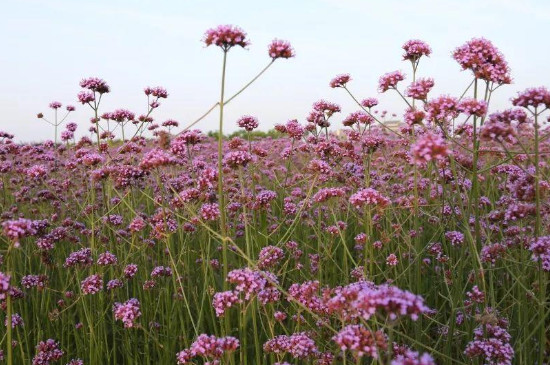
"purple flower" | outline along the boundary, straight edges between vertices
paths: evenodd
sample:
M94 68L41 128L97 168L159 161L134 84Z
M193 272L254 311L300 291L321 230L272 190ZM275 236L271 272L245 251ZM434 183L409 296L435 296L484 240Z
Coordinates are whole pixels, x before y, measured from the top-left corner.
M419 138L416 143L412 146L411 151L413 158L416 163L421 164L426 163L432 161L444 161L449 154L449 151L446 143L444 139L440 136L436 134L431 133L427 133Z
M418 79L408 87L405 93L407 97L408 96L418 100L426 100L428 94L434 85L434 80L430 78L426 78L424 79Z
M420 40L414 39L406 42L401 48L405 51L403 55L403 60L410 60L411 62L415 62L419 60L423 56L429 56L432 51L428 44Z
M119 320L123 322L125 328L130 328L135 327L137 318L141 316L140 303L136 298L132 298L123 303L116 302L113 306L113 312L116 320Z
M543 270L550 271L550 236L542 236L544 237L539 237L530 244L529 249L532 253L532 257L533 261L537 262L540 260Z
M230 25L219 25L218 27L207 30L204 36L203 40L206 46L214 45L220 47L225 51L226 51L235 46L240 46L244 48L251 43L246 39L246 33L240 28L236 26Z
M48 339L47 341L41 341L36 347L37 352L32 361L32 365L49 365L53 362L57 361L65 354L59 347L59 343L52 339Z
M398 82L403 81L405 78L404 74L400 71L395 71L393 72L387 73L380 77L379 82L379 91L383 93L384 92L390 89L395 89L397 86Z
M79 102L83 104L90 103L95 100L95 97L93 93L92 92L84 91L80 91L77 96Z
M274 60L280 58L288 59L289 58L295 57L295 52L294 50L288 41L281 40L275 39L269 44L268 49L268 53L270 57Z
M219 338L212 335L201 334L191 345L189 348L177 353L176 357L178 365L191 364L192 359L200 356L209 359L213 359L217 360L223 357L226 352L233 352L239 347L240 343L235 337L228 336ZM220 364L219 360L211 363L214 364Z
M368 205L383 208L390 204L391 201L376 190L372 188L363 188L358 191L350 197L349 202L355 207L359 209L364 205Z
M536 88L529 88L518 94L518 96L512 99L513 106L518 106L526 108L532 107L533 108L537 108L542 105L546 108L550 108L550 91L545 87L540 87Z
M244 116L243 116L237 120L237 125L241 128L245 129L246 131L250 132L257 128L258 128L259 124L257 118L250 116L246 115Z
M215 293L213 299L212 304L215 311L217 317L221 317L225 314L226 310L236 304L241 302L236 292L232 291L221 292Z
M85 295L98 293L103 287L103 281L100 275L95 274L88 277L81 282L81 289L83 294Z
M279 354L288 352L294 359L302 359L315 358L320 353L314 341L304 332L298 332L300 333L295 333L290 336L284 335L279 335L263 344L263 350L268 353L272 353Z
M489 41L483 38L474 38L456 49L453 53L453 58L459 63L463 70L469 69L473 72L475 77L481 79L499 84L507 84L511 83L510 70L503 56L497 48Z
M84 79L80 82L80 86L83 88L90 90L94 92L98 92L99 94L108 93L110 90L110 88L105 81L99 78L93 77L89 77L91 78Z
M461 100L457 107L458 111L467 115L470 116L484 117L486 115L488 106L486 102L482 100L478 100L466 98Z
M329 84L330 88L336 88L340 87L342 88L346 87L346 85L351 79L350 75L348 74L340 74L342 75L338 75L331 80Z
M7 238L16 243L18 243L20 239L25 237L30 236L36 233L31 220L23 218L18 218L20 219L6 221L2 223L3 233Z
M61 103L57 101L54 101L49 104L49 106L50 108L55 110L59 109L62 105Z
M369 109L377 105L378 105L378 100L375 98L368 98L361 101L361 105L365 107L365 108L369 108Z
M378 331L374 332L367 329L361 325L348 325L336 334L332 339L339 347L343 351L349 351L358 358L365 356L365 355L377 360L379 357L379 351L385 351L389 345L385 335L382 331Z

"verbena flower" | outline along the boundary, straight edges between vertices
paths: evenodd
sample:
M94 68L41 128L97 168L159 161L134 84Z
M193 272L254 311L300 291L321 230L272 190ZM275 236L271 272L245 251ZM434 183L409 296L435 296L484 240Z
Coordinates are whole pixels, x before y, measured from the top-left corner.
M235 46L240 46L244 48L250 44L249 39L246 39L246 33L240 28L236 26L230 25L219 25L218 27L207 30L204 36L203 40L206 46L214 45L220 47L225 51L226 51Z
M499 84L507 84L511 83L510 71L508 65L500 51L489 41L483 38L474 38L463 45L457 48L453 53L453 58L459 63L463 70L468 70L472 71L475 77L487 81L493 82Z

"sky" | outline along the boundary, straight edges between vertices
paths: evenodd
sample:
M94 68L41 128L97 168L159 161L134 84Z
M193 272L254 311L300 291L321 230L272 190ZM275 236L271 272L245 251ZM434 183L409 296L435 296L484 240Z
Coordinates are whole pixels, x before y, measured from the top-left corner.
M2 11L0 18L0 111L0 130L15 134L15 141L41 141L53 138L53 128L35 117L41 111L47 118L54 115L48 104L53 100L78 107L66 121L78 123L77 136L87 135L92 113L88 106L79 105L76 98L81 78L93 76L104 78L112 88L102 101L101 113L124 107L140 114L146 110L146 99L142 89L147 86L164 86L170 95L152 115L158 123L174 118L183 127L195 120L219 98L222 52L214 47L205 47L201 40L205 31L220 24L235 24L246 31L251 42L249 49L233 48L228 55L226 94L231 95L268 64L267 45L275 38L291 41L297 56L289 60L277 60L268 72L227 107L224 132L236 131L236 119L245 114L258 117L262 131L294 118L304 122L313 102L324 99L340 104L343 112L334 118L336 129L344 117L358 108L342 89L330 89L328 83L336 74L349 73L353 78L348 88L359 98L378 97L381 103L380 109L402 116L404 105L396 93L378 94L377 87L379 77L386 72L401 70L411 78L410 63L402 61L402 46L408 39L420 39L430 44L433 54L421 62L418 77L434 77L435 85L431 95L449 94L459 96L471 80L471 74L461 69L451 56L452 50L474 37L485 37L501 50L511 67L514 82L497 90L491 102L491 110L507 109L511 97L528 87L550 86L549 49L546 36L550 33L550 2L542 0L419 0L415 1L325 0L229 1L169 0L0 0ZM217 114L213 113L196 126L204 131L217 130Z

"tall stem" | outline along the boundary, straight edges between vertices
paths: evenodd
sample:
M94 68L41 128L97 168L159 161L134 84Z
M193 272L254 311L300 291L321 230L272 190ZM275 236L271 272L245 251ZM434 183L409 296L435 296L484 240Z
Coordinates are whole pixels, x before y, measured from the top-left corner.
M534 236L535 236L535 240L539 238L541 227L540 200L539 167L539 137L538 114L535 109L534 120L534 142L535 154L534 158L535 170L534 182L535 186L536 212L536 218Z
M57 150L57 132L58 124L57 109L55 109L55 117L54 134L54 146Z
M11 294L8 292L6 296L7 314L7 356L7 365L13 365L12 341L12 305ZM9 247L6 256L7 271L7 275L11 277L13 273L12 272L11 257Z
M534 180L535 190L536 217L534 231L534 241L538 240L541 232L541 199L540 194L539 147L539 135L538 114L535 108L534 119L534 139L535 157L534 155L535 173ZM545 356L546 338L546 327L544 323L546 320L545 312L546 294L546 282L545 273L541 262L539 262L539 273L538 277L539 285L539 321L543 321L539 334L539 363L542 364Z
M224 102L225 80L227 54L227 50L224 50L221 85L221 93L219 105L219 122L218 145L218 191L221 215L221 228L223 244L223 254L224 278L227 273L227 263L226 240L226 226L225 201L223 191L223 167L222 163L223 159L223 124Z
M478 168L479 146L477 133L478 123L477 125L478 117L474 115L473 120L473 155L472 178L472 193L473 207L475 218L475 233L476 247L480 248L479 247L481 243L481 231L480 227L479 206L479 189ZM477 100L478 79L476 78L474 82L474 99Z
M223 276L224 280L223 282L224 290L228 290L228 284L226 280L228 272L227 241L226 213L225 210L225 199L223 189L223 167L222 163L223 157L223 123L224 101L225 81L227 54L228 50L224 49L221 85L221 92L219 106L219 120L218 143L218 196L219 201L222 248ZM230 326L229 317L225 315L224 324L224 328L227 335L230 331Z

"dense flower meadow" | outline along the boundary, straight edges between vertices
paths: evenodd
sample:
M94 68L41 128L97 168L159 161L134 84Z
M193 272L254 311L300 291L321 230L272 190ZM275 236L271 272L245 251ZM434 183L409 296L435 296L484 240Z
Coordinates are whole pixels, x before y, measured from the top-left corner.
M470 364L550 364L550 307L547 285L550 268L549 141L548 113L550 93L544 86L518 92L506 110L492 110L491 95L513 81L504 57L488 39L473 39L453 50L452 57L472 79L461 96L430 94L435 83L420 66L433 50L419 39L403 44L403 60L411 72L393 71L379 77L378 93L397 93L403 100L402 125L390 128L384 122L385 113L375 97L358 98L352 91L353 79L347 74L335 76L326 86L350 95L358 107L345 113L339 105L321 99L303 120L290 120L276 125L277 137L256 138L254 133L263 123L249 114L235 120L224 120L224 109L276 62L296 56L289 42L276 39L268 47L268 65L236 94L225 96L226 59L234 52L251 44L242 29L227 25L207 30L203 43L222 51L221 99L191 126L180 126L176 120L155 121L155 112L169 95L163 87L147 87L144 91L148 107L142 115L123 109L104 111L100 102L110 94L108 82L96 77L84 78L74 103L90 111L89 137L75 138L75 131L83 126L70 120L75 107L52 101L50 112L37 114L40 120L51 124L55 139L36 144L17 144L10 133L0 132L1 217L0 262L0 363L41 365L56 364L389 364L393 365ZM215 110L220 113L217 137L209 137L192 126ZM243 137L224 138L224 122L241 128ZM343 134L330 127L335 119L343 123Z

